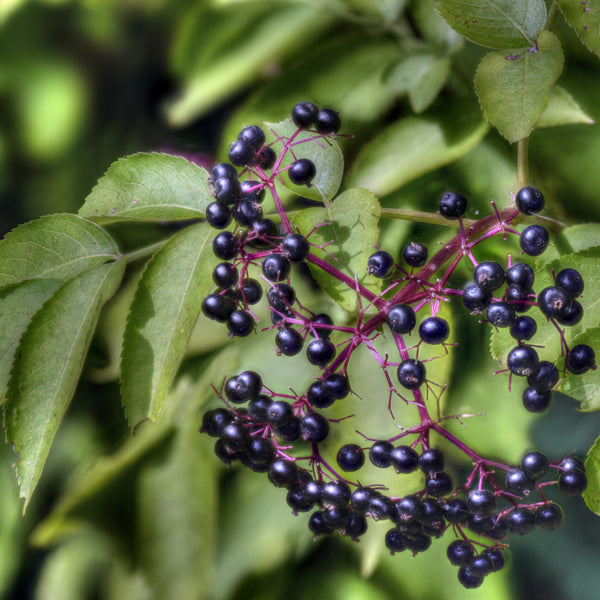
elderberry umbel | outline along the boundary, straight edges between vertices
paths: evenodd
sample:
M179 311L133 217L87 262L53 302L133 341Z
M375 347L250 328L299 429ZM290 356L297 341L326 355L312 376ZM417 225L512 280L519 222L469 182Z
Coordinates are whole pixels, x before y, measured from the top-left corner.
M434 360L443 360L460 340L441 306L447 301L472 315L472 325L504 330L512 343L505 358L510 389L519 387L524 409L541 413L550 406L554 390L567 378L579 377L597 368L594 349L586 344L570 345L568 329L582 320L587 302L583 277L572 267L557 272L552 285L538 286L531 258L542 254L550 243L548 230L525 220L544 209L544 195L531 185L519 191L512 207L464 224L469 211L467 198L456 192L443 192L435 210L459 230L455 237L432 253L420 242L405 242L398 256L381 248L369 249L358 272L348 273L334 260L325 261L328 243L315 244L312 230L295 227L278 191L277 182L313 187L323 166L299 152L302 147L334 145L341 124L338 112L304 101L292 108L291 121L298 129L287 139L252 124L244 128L229 148L230 163L217 164L209 175L215 201L208 207L206 219L217 231L213 242L215 290L205 298L201 310L209 318L226 324L230 338L258 335L261 331L273 337L273 350L284 369L294 370L293 360L302 360L311 367L314 376L299 389L277 390L269 384L269 372L244 371L225 378L214 390L223 405L205 412L200 430L215 438L215 454L228 466L239 462L253 471L265 473L270 484L285 489L285 501L294 515L306 513L307 528L316 538L338 532L356 542L372 526L380 528L383 542L390 553L421 553L445 535L449 562L457 567L457 579L467 588L479 587L487 576L504 566L504 554L513 535L524 535L535 529L552 530L563 521L563 511L546 493L550 486L567 495L580 495L588 485L583 461L575 457L551 458L530 449L516 465L485 456L449 431L439 403L444 387L436 380ZM337 323L328 313L309 311L310 302L297 294L296 280L305 276L307 263L318 281L328 278L356 298L357 309L353 317ZM353 387L355 352L362 347L372 356L372 369L382 371L390 389L386 398L359 398ZM386 413L392 427L389 436L366 431L354 416L353 405L367 401L371 410ZM479 243L493 237L507 240L511 254L505 259L486 256ZM561 356L550 356L537 332L548 324L560 339ZM396 402L415 409L415 424L399 423L394 413ZM416 484L411 493L399 492L407 487L388 483L407 474ZM395 347L394 353L378 351L379 338L387 338ZM264 302L267 319L259 321L253 307ZM463 478L455 455L463 457L468 473ZM442 441L455 447L451 459L444 454ZM329 409L335 405L346 418L334 419ZM349 419L356 419L350 430L339 425ZM385 471L391 475L382 486L378 476Z

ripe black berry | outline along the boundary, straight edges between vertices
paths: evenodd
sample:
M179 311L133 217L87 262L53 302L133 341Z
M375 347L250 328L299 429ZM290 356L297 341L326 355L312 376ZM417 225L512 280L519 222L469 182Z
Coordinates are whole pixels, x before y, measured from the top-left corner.
M230 422L224 427L220 438L224 445L225 449L229 452L235 452L245 450L250 440L250 437L246 427L242 424L237 422Z
M332 405L336 399L333 394L322 381L317 381L312 383L307 392L307 401L315 408L326 408Z
M316 175L316 168L314 163L310 159L302 158L295 161L288 170L288 175L291 182L297 185L308 185Z
M510 285L515 285L522 289L527 290L532 289L535 279L535 275L533 269L528 265L524 263L516 263L507 269L506 274L506 282Z
M301 437L307 441L318 443L324 440L327 436L329 432L329 423L327 419L320 414L315 412L311 412L301 419L300 427L301 433Z
M560 318L566 316L570 308L572 300L565 290L558 287L550 286L543 289L538 295L537 299L540 310L549 318Z
M575 325L581 321L583 317L584 313L582 305L578 301L573 299L571 302L571 306L569 310L565 316L557 318L558 323L562 325L570 327Z
M368 260L367 273L381 279L388 277L394 266L394 261L392 256L388 252L382 251L378 251L371 255Z
M449 325L447 321L440 317L429 317L422 322L419 328L419 334L422 341L429 344L439 344L444 342L448 338L450 331Z
M298 468L295 462L281 458L276 458L271 464L268 473L268 479L275 487L288 487L296 483L298 476Z
M212 275L214 283L222 289L226 289L236 284L239 278L239 274L237 268L232 264L227 262L223 262L216 265Z
M515 308L507 302L501 301L491 303L486 312L487 319L493 326L502 328L511 326L514 322L516 318Z
M497 571L501 570L504 566L505 562L503 552L498 548L486 548L482 553L488 556L492 562L492 571Z
M559 490L566 495L575 496L581 495L581 493L587 488L587 478L584 472L577 469L564 471L559 475L558 482Z
M224 229L231 223L232 217L230 209L226 206L218 202L211 202L206 209L206 220L210 226L216 229Z
M447 557L452 565L459 566L467 564L474 555L474 551L472 545L465 540L457 539L450 543L447 549Z
M485 291L491 292L499 288L504 284L505 278L505 273L503 268L498 262L483 262L479 263L474 272L474 281L479 287Z
M539 391L551 390L557 383L560 375L558 369L553 364L548 361L540 361L527 379L529 385L535 388Z
M532 317L526 316L518 316L510 327L510 332L513 338L522 341L530 340L535 334L537 330L537 323Z
M309 244L305 237L300 234L289 234L284 239L282 243L282 250L284 255L288 257L291 262L299 262L305 259L308 255L310 248Z
M328 337L331 333L331 328L326 326L333 326L333 321L330 316L324 313L321 313L314 316L311 320L311 322L318 337ZM309 330L312 337L314 337L313 332Z
M354 512L364 515L368 511L372 498L376 496L377 492L371 488L365 487L358 487L352 492L351 499L351 507Z
M285 280L288 276L290 271L290 261L285 257L278 254L271 254L263 260L262 267L263 274L271 281L277 282Z
M361 447L356 444L346 444L339 449L337 455L337 462L341 469L347 472L350 472L358 470L365 464L365 456Z
M544 476L548 469L549 463L547 458L543 453L536 451L529 451L522 457L521 468L526 475L532 480L537 481Z
M391 464L391 453L394 448L392 443L382 440L380 441L374 442L369 451L369 458L372 464L381 468L388 468Z
M449 219L456 219L461 218L466 214L467 202L466 198L458 194L451 192L446 192L442 197L439 203L439 210L442 215L443 216Z
M327 338L317 338L309 343L306 352L307 359L311 364L322 367L328 364L335 357L336 351L335 345Z
M468 492L466 498L467 506L470 511L476 515L485 516L491 515L495 508L496 504L496 497L492 491L484 489L473 489Z
M289 423L293 416L293 411L290 404L281 400L274 400L269 406L267 410L267 421L275 427L285 426Z
M405 474L410 473L416 470L418 466L418 460L419 456L415 450L409 446L403 445L393 448L390 457L391 464L396 472Z
M469 510L466 501L461 498L452 498L445 503L442 508L443 508L444 515L448 523L455 524L465 523L469 518Z
M409 305L403 304L399 304L390 308L387 315L387 324L394 333L402 334L409 333L414 327L416 323L416 318L414 310Z
M264 185L260 182L251 180L243 180L241 184L242 199L251 201L255 203L260 203L264 200L265 194L265 189Z
M529 387L524 390L522 398L523 406L530 412L537 413L544 412L549 406L552 396L552 392L548 391L543 391L541 392L532 387Z
M202 303L202 311L204 315L213 320L224 323L235 309L235 304L229 297L217 294L211 294L206 297Z
M543 253L547 247L549 242L549 235L546 229L539 225L530 225L523 230L520 236L520 245L523 252L531 256L537 256Z
M464 305L471 313L480 313L488 307L489 307L492 301L492 294L482 289L476 284L468 284L463 291L462 299Z
M505 300L510 303L510 304L516 312L527 312L532 306L535 294L532 289L523 289L511 283L509 286L505 296Z
M518 496L527 495L532 491L535 485L535 482L527 476L523 470L519 469L515 469L508 472L506 476L506 481L505 486L507 491Z
M323 488L322 497L322 502L329 507L343 507L347 506L351 498L351 492L347 483L335 480L326 483Z
M561 468L566 471L576 470L577 469L583 472L585 472L584 462L579 458L575 456L568 456L563 458L560 464Z
M338 132L341 126L341 121L338 113L334 110L325 108L319 111L315 120L316 128L319 133L326 134Z
M260 205L254 201L245 199L241 199L232 209L232 215L235 221L240 225L244 227L249 227L262 218L262 209Z
M292 120L299 128L309 128L315 121L319 111L316 105L310 102L301 102L294 106L291 113Z
M273 309L286 314L291 313L290 309L296 298L296 294L294 288L287 284L283 283L277 283L267 292L267 296L269 304Z
M560 271L556 276L555 285L565 290L572 298L576 298L582 294L584 287L584 282L582 276L577 270L571 268L567 268Z
M238 140L246 143L256 151L264 144L265 140L265 136L264 132L260 127L255 125L251 125L243 128L238 136Z
M333 395L333 399L342 399L346 397L350 391L348 379L347 377L339 373L332 373L323 380L323 384L326 390Z
M423 504L419 497L412 495L408 495L396 502L396 513L395 520L401 524L411 521L415 521L420 518L423 512Z
M406 359L399 365L397 373L398 379L402 386L408 389L414 389L420 387L424 382L426 378L426 370L423 363L414 359Z
M212 437L220 437L226 425L233 421L233 416L231 412L224 408L218 408L206 412L203 416L202 425L200 431L206 433Z
M586 372L590 369L595 369L596 367L594 350L589 346L584 344L580 344L570 349L567 359L567 367L569 371L575 374L582 374Z
M242 337L248 336L253 331L255 323L251 314L244 310L234 310L229 316L227 320L227 326L231 334L235 336Z
M443 453L438 448L428 448L420 455L418 460L419 468L426 474L437 473L443 471L445 461Z
M236 177L220 177L213 182L213 194L218 202L226 205L235 203L241 199L241 187L236 173Z
M267 413L271 403L272 403L272 399L265 395L259 395L258 397L250 401L247 408L248 410L248 415L256 422L267 422Z
M228 163L218 163L211 169L210 174L210 181L213 182L222 177L227 178L238 178L238 173L234 166Z
M243 140L237 140L231 144L228 153L229 160L233 165L240 166L244 166L252 162L256 154L256 149L245 141Z
M431 496L438 497L444 496L452 491L454 486L451 478L446 472L438 472L426 478L425 487L426 492Z
M510 351L507 360L507 364L508 368L514 375L527 377L532 374L537 366L539 361L537 353L531 346L526 345L522 345L514 348Z
M559 526L563 522L564 514L562 508L557 504L553 502L548 502L538 507L535 512L534 516L536 525L542 529L547 530L552 530Z
M515 199L517 207L523 214L529 215L538 213L544 208L545 202L544 196L542 194L537 188L531 186L527 186L518 191Z
M468 589L473 589L479 587L483 582L483 577L476 575L472 573L467 565L460 566L458 573L458 579L461 584L464 587Z
M411 242L403 251L403 256L404 260L409 266L416 267L421 267L426 263L428 255L428 251L427 247L420 243L415 242Z
M388 549L392 555L396 552L404 551L407 547L407 543L408 537L400 529L396 527L387 531L385 537L385 544Z
M535 517L532 511L523 507L516 507L509 512L505 517L508 530L512 533L523 535L530 533L535 527Z
M312 513L309 519L308 526L311 532L315 533L315 536L322 535L326 535L332 532L333 530L330 526L325 523L324 516L324 511L320 510Z
M270 147L264 147L257 156L256 159L257 166L264 170L268 170L273 167L277 159L277 155L274 149Z
M253 279L249 278L249 279L244 280L241 287L238 291L238 295L241 300L245 300L245 302L252 305L257 303L261 300L263 291L261 286L257 280Z
M281 353L287 356L293 356L297 354L301 351L303 344L303 336L296 330L290 327L284 327L277 332L275 341L277 346Z

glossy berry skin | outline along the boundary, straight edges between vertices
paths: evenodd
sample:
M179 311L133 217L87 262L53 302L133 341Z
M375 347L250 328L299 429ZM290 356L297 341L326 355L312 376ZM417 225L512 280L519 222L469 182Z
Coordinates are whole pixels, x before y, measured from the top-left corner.
M316 168L314 163L310 159L302 158L294 162L288 170L288 175L291 182L297 185L308 185L316 175Z
M515 285L522 289L528 290L533 288L535 277L533 269L525 263L516 263L507 269L506 274L506 282L510 285Z
M469 510L466 501L461 498L453 498L443 505L443 510L446 520L451 524L458 524L465 523L469 518Z
M250 305L258 303L261 299L263 293L262 288L259 283L254 279L250 278L243 281L241 288L242 289L238 289L238 295L240 300L244 300Z
M521 468L528 477L534 481L537 481L545 475L549 466L548 458L542 453L537 451L530 451L523 456L521 464Z
M227 326L231 334L238 337L246 337L253 331L255 323L251 314L244 310L234 310L229 316L227 320Z
M536 413L544 412L549 407L552 397L552 392L548 391L541 392L532 387L529 387L524 390L522 398L523 405L529 412Z
M256 151L265 143L265 136L264 132L260 127L255 125L244 127L238 135L238 140L245 142Z
M551 390L555 386L559 379L560 375L558 369L553 364L548 361L540 361L527 379L529 385L535 388L539 391Z
M548 318L560 318L566 316L571 306L572 298L561 288L553 286L550 286L543 289L538 295L537 301L540 309Z
M457 539L450 543L447 549L447 557L452 565L459 566L467 564L474 555L473 546L465 540Z
M522 345L514 348L508 353L507 363L508 369L515 375L529 377L537 367L539 363L538 355L535 349L527 345Z
M496 504L496 497L492 491L484 489L471 489L466 496L467 508L473 513L477 515L486 516L491 515L495 508Z
M235 452L245 450L250 440L250 437L246 428L243 424L236 422L230 422L224 427L220 438L228 452Z
M377 492L371 488L367 487L358 487L352 492L350 505L354 512L364 515L368 511L372 498L377 497Z
M414 359L405 359L399 366L397 372L398 380L402 386L408 389L415 389L421 386L424 382L426 378L426 370L423 363Z
M365 463L365 456L361 447L356 444L347 444L339 448L336 459L338 464L343 471L348 472L358 471Z
M549 242L549 235L546 229L539 225L530 225L523 230L520 236L520 245L523 252L530 256L540 256L546 249Z
M232 222L232 214L228 207L218 202L211 202L206 209L206 219L209 225L215 229L224 229Z
M238 174L237 170L232 164L226 163L218 163L211 169L210 174L210 181L213 182L217 179L221 177L228 178L237 178Z
M382 251L378 251L371 255L368 260L367 269L367 273L381 279L383 279L389 276L394 266L394 261L392 256L388 252Z
M294 462L281 458L276 458L271 464L268 473L268 479L275 487L288 487L296 483L298 476L298 467Z
M241 199L232 209L232 215L235 221L240 225L244 227L251 227L256 222L261 220L262 216L262 209L260 205L254 201L245 199Z
M260 182L251 180L244 180L241 183L242 200L243 199L252 201L256 203L260 203L264 200L265 194L265 188Z
M584 472L576 469L575 470L563 471L558 478L558 486L560 491L565 494L571 496L580 496L587 486L587 478Z
M263 238L275 237L278 233L277 227L273 221L269 219L265 218L252 224L252 231L257 235ZM263 240L253 239L251 244L256 247L266 247L269 245Z
M230 145L228 155L229 160L233 165L240 166L244 166L252 162L256 154L256 149L245 141L243 140L237 140Z
M536 188L531 186L527 186L518 191L515 199L517 207L523 214L529 215L538 213L545 207L545 200L543 194Z
M523 289L513 284L508 287L505 297L505 300L510 303L514 310L521 313L526 312L532 307L535 295L532 289Z
M212 437L220 437L226 425L232 422L233 416L231 412L224 408L217 408L206 412L203 416L202 425L199 431L206 433Z
M317 381L312 383L307 392L307 400L313 407L321 409L330 407L334 403L336 399L331 391L327 389L323 381Z
M257 156L256 159L257 166L264 170L268 170L273 167L277 159L277 155L274 149L270 147L264 147Z
M407 549L407 537L399 528L394 528L387 531L385 537L385 544L391 555L393 555L397 552L401 552Z
M581 295L584 289L584 281L580 273L574 269L570 268L562 269L556 276L555 285L564 290L571 298L575 298Z
M317 106L310 102L302 102L295 105L292 110L291 115L292 120L299 128L307 128L313 125L319 111Z
M514 322L516 318L515 308L510 303L502 301L491 303L486 312L486 318L493 326L501 328L510 327Z
M271 254L265 258L262 263L262 270L265 277L271 281L276 282L283 281L288 277L290 270L290 261L285 257L278 254Z
M282 243L282 250L284 255L288 257L291 262L299 262L305 259L309 255L310 246L305 237L300 234L289 234L284 239Z
M485 554L481 553L481 554L475 556L469 561L468 566L469 570L476 576L484 577L492 571L493 565L491 559Z
M460 566L458 573L458 580L462 586L468 589L473 589L479 587L483 582L483 577L476 575L472 573L467 565Z
M317 443L321 442L326 438L329 433L329 421L319 413L311 412L301 419L300 425L301 437L307 441Z
M476 284L468 284L463 291L462 300L465 307L472 313L479 314L489 307L492 301L492 294L482 289Z
M537 323L532 317L526 316L518 316L510 327L510 333L512 337L520 341L526 341L531 339L535 334L537 330Z
M551 531L560 525L564 518L564 514L562 508L557 504L553 502L548 502L538 507L535 512L534 516L536 525L544 530Z
M341 121L338 112L331 109L326 108L320 110L317 115L315 121L316 128L319 133L325 134L336 133L341 128Z
M333 321L329 315L324 313L320 313L315 315L311 320L314 325L314 329L318 337L329 337L331 333L332 329L325 326L332 326L334 325ZM314 337L314 333L309 329L310 335Z
M422 341L429 344L440 344L446 341L450 332L449 324L446 320L440 317L429 317L422 322L419 328L419 334Z
M327 338L318 338L310 342L306 350L306 354L308 361L312 364L320 367L324 367L335 357L336 351L335 345Z
M505 281L505 273L503 268L499 263L490 261L488 262L482 262L477 265L474 272L474 281L483 291L491 292L501 287Z
M218 234L213 241L212 245L213 253L219 258L223 260L230 260L234 258L238 251L238 246L236 237L230 232L225 231Z
M236 174L235 178L225 177L221 177L213 181L213 194L217 202L225 205L234 204L240 200L241 196L241 186Z
M428 448L420 455L418 461L419 467L425 474L438 473L444 470L445 461L443 453L438 448Z
M348 379L346 376L339 373L331 373L322 381L325 388L336 400L345 398L348 394L350 390Z
M418 461L419 455L411 446L402 445L392 449L390 456L391 464L396 473L400 473L407 474L415 471L418 467Z
M303 336L296 330L290 327L285 327L277 332L275 341L278 348L281 353L287 356L293 356L299 353L303 346Z
M390 308L386 316L387 323L392 332L400 334L408 333L415 327L416 321L415 311L408 304L399 304Z
M315 537L321 535L326 535L332 533L333 529L326 524L324 518L324 511L320 510L312 513L309 519L308 526L311 532L315 534Z
M441 497L451 492L454 486L451 478L446 472L439 472L434 475L426 478L425 487L427 494L434 497Z
M348 484L342 481L329 481L324 485L322 495L322 502L329 507L343 507L349 504L351 497L351 492Z
M428 251L427 247L420 243L414 242L410 242L408 246L403 251L403 259L410 267L422 267L427 261L428 255Z
M528 477L522 469L515 469L508 472L506 476L506 481L505 486L507 491L518 496L529 495L535 486L535 482Z
M533 512L527 508L517 507L512 510L506 517L506 523L510 532L520 535L524 535L530 533L535 527L535 517Z
M217 265L213 271L212 277L215 284L223 289L227 289L236 284L239 278L239 274L237 269L233 264L226 262L222 262Z
M584 315L584 311L582 306L577 300L573 299L571 302L571 306L569 310L565 316L556 319L560 324L565 326L570 327L575 325L581 321Z
M267 293L268 302L271 307L276 310L283 313L288 313L296 298L296 294L293 287L284 283L277 283Z
M420 518L423 512L423 504L419 497L412 495L408 495L401 499L396 504L396 512L395 521L401 524L416 520Z
M369 451L369 458L372 464L380 468L388 468L391 464L391 453L394 448L390 442L382 440L380 441L374 442Z
M585 344L580 344L570 349L567 359L567 367L570 372L574 374L582 374L591 369L595 369L596 367L594 350L589 346Z
M275 427L285 426L289 423L293 416L293 411L290 404L281 400L274 400L269 406L267 410L267 418L268 422Z
M451 192L447 192L441 197L439 204L439 210L441 215L449 219L456 219L464 217L467 207L467 202L466 198L458 194Z
M213 320L224 323L235 309L235 305L231 299L223 295L215 294L211 294L206 297L202 303L202 311L204 315Z
M585 472L584 462L579 458L575 456L568 456L563 458L559 466L566 471L579 470Z
M495 572L500 570L504 567L505 561L504 556L502 552L499 548L487 548L481 553L488 556L492 563L492 571Z

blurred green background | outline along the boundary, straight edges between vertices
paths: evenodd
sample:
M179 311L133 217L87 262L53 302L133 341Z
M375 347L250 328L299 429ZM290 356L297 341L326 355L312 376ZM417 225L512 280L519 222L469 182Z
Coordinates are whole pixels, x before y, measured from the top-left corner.
M488 211L490 199L505 205L516 184L515 149L484 126L472 89L473 70L485 50L464 41L438 18L429 0L256 1L252 0L5 0L0 3L0 234L20 223L53 212L76 212L95 183L116 158L142 150L180 153L207 166L224 157L228 143L243 124L284 119L296 102L308 99L340 110L344 131L355 135L343 143L351 180L360 179L353 161L379 134L409 122L434 129L421 150L410 144L397 151L429 163L423 171L406 169L379 189L377 171L372 186L384 206L433 211L440 192L452 188L469 196L472 210ZM226 374L257 366L278 371L267 337L258 335L249 352L246 343L227 345L222 329L201 322L170 400L171 417L155 427L144 427L132 438L122 417L116 369L122 328L137 275L132 271L127 284L107 307L82 382L52 450L46 472L24 518L12 466L16 456L6 444L0 451L0 595L12 599L196 598L235 599L447 599L455 598L598 599L600 520L586 509L582 499L561 499L567 519L560 529L513 540L509 568L488 578L480 590L463 591L444 554L447 543L437 540L425 555L388 557L382 547L383 525L357 545L336 536L313 543L306 527L306 515L292 518L281 490L272 489L263 476L222 467L211 451L212 441L197 433L201 406L216 405L209 386ZM525 450L535 447L554 459L573 450L583 456L600 431L600 415L578 413L575 401L558 396L551 411L540 418L524 414L517 395L506 393L506 380L495 380L490 403L489 333L461 315L448 312L462 343L451 359L457 366L445 404L448 413L486 411L486 418L467 422L466 436L478 450L516 463ZM536 130L530 142L532 180L544 190L553 216L572 224L600 219L600 125L573 124ZM600 120L600 63L582 47L565 24L556 28L567 53L566 69L559 82L588 116ZM396 253L408 237L427 242L448 232L398 221L383 226L381 246ZM114 225L111 230L124 250L163 238L173 230L166 225ZM466 466L454 458L453 473L458 477ZM441 148L434 133L442 130L447 147ZM490 253L506 251L490 244Z

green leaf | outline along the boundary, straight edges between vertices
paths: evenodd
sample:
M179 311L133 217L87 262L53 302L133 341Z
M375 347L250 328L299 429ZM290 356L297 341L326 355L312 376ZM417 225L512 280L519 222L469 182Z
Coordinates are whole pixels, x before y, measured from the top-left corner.
M414 113L421 113L435 100L447 79L450 67L450 59L446 57L441 57L431 53L415 53L402 60L392 67L386 78L386 83L400 94L407 94Z
M470 150L483 138L488 128L478 109L461 103L447 104L442 112L420 117L411 116L398 120L370 141L359 154L349 175L349 186L367 188L379 197L389 193L410 181L453 161Z
M571 26L579 38L587 48L596 54L600 56L600 37L598 34L600 27L600 0L587 0L584 2L572 0L558 0L557 3L567 23Z
M121 379L123 402L127 418L132 427L145 419L157 420L168 391L183 357L189 337L200 312L203 299L214 286L211 275L215 260L212 250L211 240L214 236L213 230L205 224L199 224L185 229L173 237L149 262L140 282L131 308L124 337L121 359Z
M330 138L311 141L315 134L308 131L301 131L294 139L293 151L296 159L289 152L285 156L281 166L290 165L297 159L306 158L312 160L316 167L316 175L311 183L311 187L294 185L284 172L283 179L285 187L299 196L326 202L332 199L338 191L343 174L344 161L342 153L336 141ZM279 123L267 123L267 142L280 138L290 138L297 130L297 126L289 119L288 119ZM278 153L284 145L279 141L273 145Z
M574 225L565 229L562 233L567 239L569 243L575 252L579 252L594 247L600 246L600 224L596 223L586 223L582 224Z
M13 443L16 451L20 456L16 466L21 495L25 500L24 511L40 477L57 430L74 393L101 308L118 286L125 268L125 261L119 261L111 264L98 266L81 274L64 284L36 314L20 341L8 388L8 398L4 408L4 421L8 440Z
M475 77L475 88L483 111L487 119L506 138L512 143L528 136L548 105L550 98L549 94L563 67L564 57L560 41L552 32L541 31L535 49L524 49L513 51L509 54L505 52L492 52L485 55L478 67Z
M583 493L583 497L588 508L595 513L600 515L600 435L595 441L588 453L585 463L585 470L589 484Z
M87 197L79 212L80 215L102 222L126 219L153 221L181 220L203 217L206 206L214 200L208 185L208 174L205 169L194 164L182 157L156 153L138 153L118 160L112 164Z
M450 52L455 52L464 46L465 39L448 25L435 9L434 4L432 0L426 0L421 2L413 2L410 8L411 15L418 29L427 42L437 47Z
M380 282L367 274L367 259L374 251L378 236L378 223L380 212L379 203L372 193L364 189L350 189L338 196L329 207L305 209L293 216L292 224L305 236L318 226L310 236L311 243L318 245L334 240L334 244L329 244L323 250L312 248L313 253L352 278L357 274L359 283L378 294ZM339 304L347 311L354 311L357 305L357 296L355 291L342 282L325 273L323 269L315 267L309 262L312 274L323 289Z
M217 104L262 76L270 65L278 65L289 56L294 56L299 50L311 44L333 21L333 16L320 9L305 5L287 5L274 7L272 3L264 3L241 11L238 6L223 7L215 9L200 5L184 16L183 26L174 49L174 66L181 74L184 83L182 93L167 107L167 117L172 125L182 126L201 116Z
M536 125L537 128L580 123L593 124L594 120L586 113L582 109L569 92L559 85L553 87L548 106L540 118Z
M490 48L501 49L507 49L527 46L532 47L539 31L543 28L546 18L546 7L543 0L520 0L516 2L512 0L440 0L438 9L441 15L453 29L477 44Z
M0 337L0 404L5 403L7 386L13 361L19 340L33 317L46 301L53 295L63 282L57 279L38 279L24 282L16 287L7 289L0 297L0 329L2 333Z
M100 227L76 215L64 214L55 214L22 224L6 235L5 239L0 242L0 288L9 285L36 278L57 279L65 280L76 276L87 269L117 257L118 249L113 239Z
M580 402L580 410L587 412L595 411L600 409L600 378L598 374L598 368L579 375L568 374L567 377L560 386L560 390ZM598 340L600 340L600 327L595 327L587 330L573 339L570 344L570 347L580 344L586 344L594 348L598 358ZM597 298L595 303L599 304L600 300ZM600 321L596 318L596 324Z

